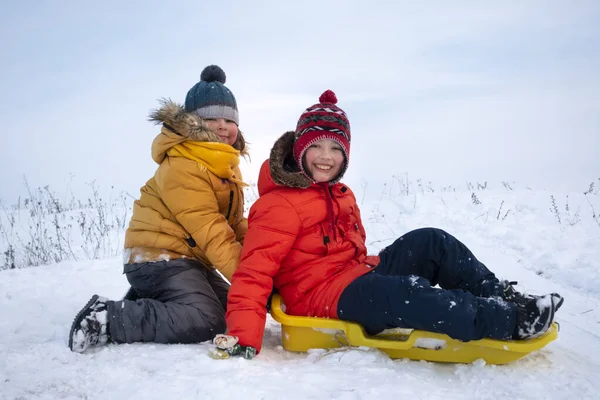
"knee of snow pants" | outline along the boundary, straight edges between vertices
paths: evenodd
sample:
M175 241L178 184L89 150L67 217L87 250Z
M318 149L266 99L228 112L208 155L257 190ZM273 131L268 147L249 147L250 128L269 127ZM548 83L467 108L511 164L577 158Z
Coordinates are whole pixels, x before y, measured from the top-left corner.
M129 269L126 276L141 298L134 301L123 300L114 303L109 309L109 328L112 340L118 343L146 342L169 343L194 343L210 340L217 334L225 332L225 307L223 303L228 285L224 280L222 285L217 279L222 279L197 263L191 263L187 260L175 260L155 263L145 263Z
M380 263L375 272L382 275L415 275L427 279L433 286L438 285L446 289L461 289L471 292L477 296L488 297L496 295L502 295L502 288L494 274L481 262L474 255L465 245L453 236L442 230L435 228L422 228L406 233L380 252Z

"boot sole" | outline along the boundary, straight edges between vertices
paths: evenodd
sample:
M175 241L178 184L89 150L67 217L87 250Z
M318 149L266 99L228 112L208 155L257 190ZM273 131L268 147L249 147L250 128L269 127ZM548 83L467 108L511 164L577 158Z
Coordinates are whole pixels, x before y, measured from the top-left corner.
M73 336L75 332L80 325L87 311L90 307L99 297L99 295L93 295L92 297L86 304L78 313L74 319L71 328L69 332L69 338L68 345L70 350L73 351Z
M556 311L561 304L562 306L562 297L561 300L558 306L555 304L555 300L554 296L551 296L551 300L552 304L551 313L549 322L545 328L544 333L550 328L554 320Z
M564 302L564 298L556 293L552 293L552 297L555 298L557 297L560 298L560 299L556 305L555 306L555 311L558 311Z

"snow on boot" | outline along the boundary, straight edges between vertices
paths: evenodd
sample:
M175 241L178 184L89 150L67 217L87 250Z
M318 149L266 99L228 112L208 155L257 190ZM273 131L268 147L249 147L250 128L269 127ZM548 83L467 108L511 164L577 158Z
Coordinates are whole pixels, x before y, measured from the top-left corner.
M549 294L549 295L530 297L531 298L524 297L515 302L516 306L516 324L513 336L513 340L520 340L534 338L542 335L549 329L553 321L556 309L563 303L563 298L556 294Z
M107 299L98 295L94 295L79 312L76 316L71 327L69 335L69 347L73 352L83 353L89 348L104 345L108 343L110 339L108 334L107 323Z
M518 281L513 281L503 280L499 282L503 288L503 296L502 296L505 301L514 303L527 301L529 299L539 299L543 296L538 295L526 294L520 292L516 290L514 286L518 284ZM563 305L564 299L560 295L556 293L550 294L555 297L555 301L558 301L555 305L555 310L557 310Z

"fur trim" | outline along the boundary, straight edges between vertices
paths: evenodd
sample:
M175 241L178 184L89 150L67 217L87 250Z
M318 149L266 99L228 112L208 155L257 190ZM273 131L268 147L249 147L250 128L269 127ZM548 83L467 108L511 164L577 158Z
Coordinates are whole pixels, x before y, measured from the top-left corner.
M218 135L212 132L204 120L194 113L190 112L186 112L183 106L174 102L169 99L159 99L160 107L150 112L148 120L157 124L164 124L166 128L171 130L177 134L187 138L192 141L211 142L222 142ZM247 156L246 142L241 131L238 127L238 138L232 147L240 151L241 155Z
M293 147L295 136L295 131L288 131L281 136L275 143L270 154L269 163L271 176L273 180L277 185L298 188L306 188L310 186L312 182L307 176L303 174L293 156Z
M151 111L149 115L149 121L159 124L165 124L176 133L195 141L214 142L220 142L220 138L216 134L212 133L205 122L200 117L193 113L187 113L182 106L168 99L159 100L161 106L157 109Z

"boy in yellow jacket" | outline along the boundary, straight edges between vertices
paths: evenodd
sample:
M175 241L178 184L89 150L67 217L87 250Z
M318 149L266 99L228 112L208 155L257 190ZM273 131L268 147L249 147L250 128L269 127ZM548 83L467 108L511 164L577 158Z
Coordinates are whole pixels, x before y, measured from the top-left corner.
M200 81L188 91L184 107L169 100L162 100L160 108L151 112L149 119L163 126L152 144L152 156L158 167L154 176L141 189L141 198L134 203L133 213L125 238L124 271L137 300L111 301L95 294L76 316L69 334L69 348L78 353L108 343L156 342L161 343L194 343L208 340L225 331L225 312L229 285L216 270L229 280L238 265L247 224L243 211L243 182L239 166L239 156L247 154L245 139L239 129L239 117L235 96L225 85L225 74L220 67L212 65L203 70Z

